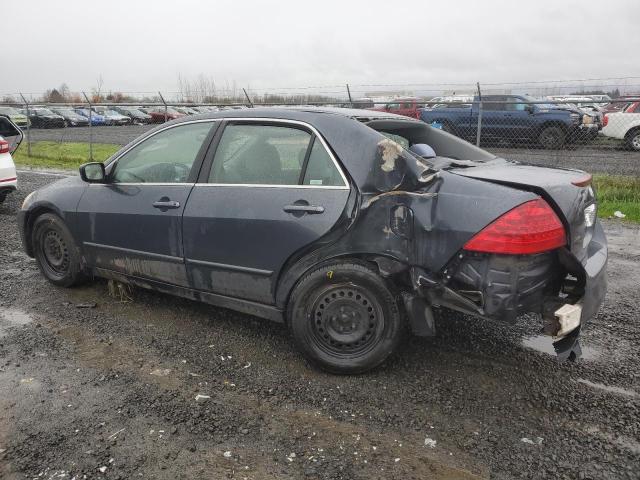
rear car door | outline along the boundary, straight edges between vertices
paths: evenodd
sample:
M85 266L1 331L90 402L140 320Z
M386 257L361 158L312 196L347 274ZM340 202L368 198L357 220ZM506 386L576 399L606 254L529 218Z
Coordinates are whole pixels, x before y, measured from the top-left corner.
M350 192L347 180L332 153L320 135L310 126L299 122L280 120L239 120L229 120L214 142L217 146L213 164L206 173L205 168L189 199L183 218L184 247L187 270L194 289L270 304L274 303L273 292L279 274L288 258L327 233L342 215Z
M138 277L150 279L181 286L188 286L182 243L182 214L215 129L216 122L209 120L177 124L158 131L126 151L107 167L107 182L102 184L95 183L89 184L77 207L79 236L87 260L91 266Z

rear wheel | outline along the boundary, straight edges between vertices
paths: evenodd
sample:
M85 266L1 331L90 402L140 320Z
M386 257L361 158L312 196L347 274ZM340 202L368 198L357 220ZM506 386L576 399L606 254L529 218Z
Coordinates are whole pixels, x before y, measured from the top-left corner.
M635 151L640 151L640 129L635 129L628 132L625 137L625 143L628 148Z
M560 127L554 126L548 126L543 129L540 133L538 137L538 141L540 145L544 148L549 149L559 149L563 147L565 143L566 136L564 131Z
M44 276L52 283L59 286L68 287L78 284L85 279L81 266L79 251L70 232L62 220L54 214L47 213L39 216L35 219L32 231L32 242L34 254L38 265Z
M321 368L333 373L344 374L362 373L378 366L393 352L401 337L402 325L398 304L380 276L372 269L362 264L340 262L325 266L305 276L295 288L289 304L288 315L289 326L296 346L307 359Z

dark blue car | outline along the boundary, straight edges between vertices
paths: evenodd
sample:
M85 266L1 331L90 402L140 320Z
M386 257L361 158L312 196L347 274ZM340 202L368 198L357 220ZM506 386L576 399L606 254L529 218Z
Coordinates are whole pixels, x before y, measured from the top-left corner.
M406 328L418 335L435 335L434 308L449 308L490 321L512 321L528 311L542 314L559 356L573 358L580 354L578 339L581 328L597 312L605 293L606 240L596 216L597 207L590 175L574 170L535 167L508 162L423 122L383 112L303 107L290 109L260 108L204 114L172 121L144 134L105 162L82 165L79 177L63 179L27 196L18 217L26 253L35 258L44 276L54 284L67 287L97 276L169 293L286 323L298 348L310 361L333 373L358 373L379 365L395 350Z
M105 125L106 123L105 117L101 115L91 111L88 109L82 109L78 108L80 109L75 109L75 112L84 117L90 120L92 126L98 126Z

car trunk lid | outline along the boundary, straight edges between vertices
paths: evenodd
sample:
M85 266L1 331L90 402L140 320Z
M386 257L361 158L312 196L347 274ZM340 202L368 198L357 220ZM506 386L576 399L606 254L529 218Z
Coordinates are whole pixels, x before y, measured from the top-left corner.
M579 170L551 168L528 165L516 164L510 162L500 163L493 162L489 164L468 168L457 168L449 171L455 174L501 184L536 193L545 199L560 216L567 230L570 251L581 261L586 258L587 248L593 232L593 226L588 227L585 217L585 209L595 201L588 174Z

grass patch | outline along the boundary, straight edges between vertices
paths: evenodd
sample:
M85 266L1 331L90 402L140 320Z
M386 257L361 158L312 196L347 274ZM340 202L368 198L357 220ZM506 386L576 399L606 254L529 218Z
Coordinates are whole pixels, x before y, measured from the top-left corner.
M89 143L84 143L40 141L41 142L33 142L31 146L31 157L27 156L27 146L25 142L13 155L14 160L17 165L24 165L42 167L68 169L76 169L82 164L89 161ZM104 161L122 147L120 145L110 144L93 144L93 157L95 161Z
M598 215L605 218L613 216L614 211L619 211L626 215L625 219L633 222L640 223L640 177L632 177L613 175L594 175L594 185L596 189L598 200Z

